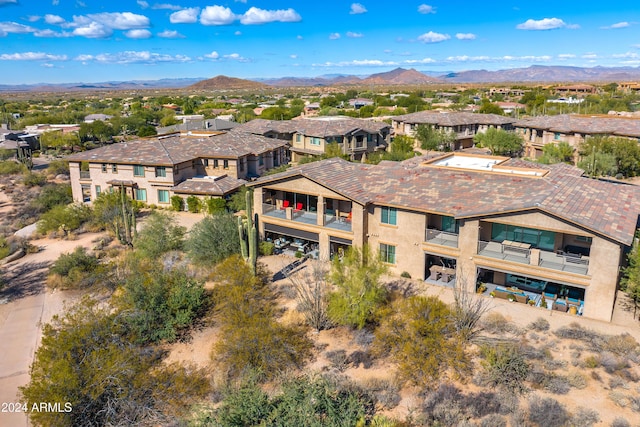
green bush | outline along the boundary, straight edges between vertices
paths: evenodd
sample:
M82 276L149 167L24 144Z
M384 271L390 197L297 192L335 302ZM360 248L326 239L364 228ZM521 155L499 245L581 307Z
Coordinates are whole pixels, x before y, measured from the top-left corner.
M32 187L41 186L45 184L46 178L43 174L29 171L23 175L23 184L28 187Z
M202 203L200 199L196 196L188 196L186 200L188 211L192 213L197 213L201 211Z
M37 229L39 233L44 234L54 231L60 231L67 232L76 230L91 218L91 208L85 205L71 205L69 206L57 205L47 212L43 214L40 221L38 222Z
M410 279L411 277L412 276L408 273L409 272L403 271L400 276L403 278L406 278Z
M268 256L273 255L275 249L275 245L271 242L261 241L259 243L259 251L260 255L264 256Z
M62 205L67 205L73 202L71 184L48 184L43 187L39 195L35 201L33 201L32 205L42 212L46 212L55 206Z
M154 210L144 224L134 241L134 248L143 256L150 259L156 259L166 252L182 249L186 228L176 224L175 219L170 214Z
M76 289L89 286L96 282L98 278L96 271L100 266L98 258L92 255L88 254L86 248L78 246L74 251L68 254L62 254L55 262L49 270L48 284L53 287L59 287L63 289Z
M184 211L184 200L181 196L175 195L173 196L172 196L170 200L171 202L171 206L172 210L177 211L179 212Z
M530 367L518 347L514 345L498 345L494 346L486 345L481 348L481 354L484 359L482 364L485 370L483 380L489 385L493 387L501 387L513 392L522 393L526 390L524 383L530 370Z
M8 256L9 255L11 250L7 241L4 237L5 236L0 236L0 259L2 259Z
M26 166L20 163L11 160L8 160L0 162L0 175L7 175L18 174L27 172Z
M226 200L222 198L207 198L205 201L206 210L209 215L215 215L222 214L226 212Z
M221 214L223 215L208 216L193 226L185 243L185 248L194 263L203 266L213 266L229 256L240 253L240 241L236 217L230 214Z
M47 167L48 172L52 175L58 175L60 174L69 175L70 171L69 170L69 162L66 160L54 160L49 163L48 169Z

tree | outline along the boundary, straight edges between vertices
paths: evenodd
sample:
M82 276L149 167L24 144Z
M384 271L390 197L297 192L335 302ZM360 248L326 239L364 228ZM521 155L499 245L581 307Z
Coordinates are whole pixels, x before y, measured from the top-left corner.
M491 127L485 133L477 133L474 137L474 142L478 143L481 146L490 149L494 155L500 155L517 156L522 152L523 146L523 139L519 134Z
M621 281L621 287L623 291L627 293L627 294L634 304L634 319L636 314L638 306L640 302L640 252L638 239L636 239L631 252L627 255L628 266L623 269L623 277Z
M482 379L488 385L494 387L501 387L513 392L522 393L526 390L524 383L529 372L530 368L523 355L515 345L509 344L501 344L494 346L482 346L481 353L484 359L482 363L485 371Z
M539 161L540 163L547 164L552 164L564 162L565 163L573 163L573 157L574 149L568 142L562 141L556 144L545 144L543 147L543 154Z
M157 135L157 132L154 126L150 125L143 125L142 127L141 125L137 133L137 136L142 137L152 136Z
M237 225L236 217L230 214L219 214L221 215L208 216L194 225L185 244L185 248L190 258L194 263L205 266L213 266L229 256L240 253L240 243Z
M178 365L162 366L160 352L152 348L141 348L126 340L127 332L118 315L107 308L100 309L96 301L85 299L70 310L63 317L55 316L50 324L44 325L42 342L35 355L30 374L30 383L20 388L25 403L29 409L41 402L58 403L63 406L60 411L29 411L31 420L36 425L57 427L64 426L167 424L183 413L194 400L205 396L209 389L208 381L201 371Z
M138 209L134 204L132 199L125 194L124 187L118 191L112 192L102 192L99 196L93 203L93 223L108 230L118 239L124 244L130 245L136 232L135 220Z
M610 176L616 173L617 169L615 156L613 154L595 151L583 157L578 163L578 167L584 170L592 179L600 176Z
M387 267L371 249L366 245L361 248L351 246L342 259L335 257L332 263L329 281L338 289L329 295L328 313L331 320L338 324L361 328L377 319L378 309L386 302L387 295L386 290L380 282L380 277L387 272Z
M504 111L496 104L495 103L491 103L488 99L483 99L482 102L481 106L478 112L484 114L491 114L504 115Z
M452 146L456 140L456 135L452 132L447 132L442 129L437 130L431 125L420 124L416 128L416 138L420 144L421 148L426 150L447 151L452 151Z
M134 241L134 246L137 252L150 259L157 259L163 254L170 251L182 249L186 228L181 226L177 225L174 217L167 213L156 211L152 212Z
M331 326L331 322L328 315L328 306L329 284L327 281L327 271L315 262L312 266L287 275L289 280L296 292L297 310L303 314L308 325L318 331L325 329Z
M235 212L242 211L246 209L246 197L245 195L248 190L248 188L244 185L231 195L227 204L230 209Z
M398 365L399 374L402 379L421 386L432 387L438 384L441 377L452 371L456 374L466 373L470 365L468 357L464 350L464 343L459 337L451 320L453 314L447 305L435 297L412 296L394 301L388 314L383 317L375 333L374 349L378 355L389 355Z

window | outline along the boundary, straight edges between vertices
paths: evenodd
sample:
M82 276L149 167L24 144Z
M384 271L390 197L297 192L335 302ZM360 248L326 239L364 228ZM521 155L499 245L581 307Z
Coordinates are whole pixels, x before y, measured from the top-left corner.
M107 164L102 164L101 169L102 167L102 172L105 173L107 172Z
M367 142L372 142L373 140L373 136L372 134L368 134L367 137Z
M95 187L96 197L100 196L101 192L101 187L100 185L96 185Z
M258 160L259 165L262 166L264 165L264 159L263 155L259 155Z
M209 160L207 159L203 159L203 163L205 167L208 167L209 165Z
M117 173L118 171L118 169L117 164L112 164L112 173Z
M223 167L224 169L228 169L229 167L229 161L227 160L223 160Z
M83 202L90 202L91 200L91 185L87 184L82 184L81 186L81 190Z
M218 168L219 167L219 163L218 159L214 159L213 162L213 166L214 168Z
M242 173L244 170L244 159L239 159L239 169Z
M157 166L155 169L155 176L158 177L166 177L166 167L162 166Z
M558 132L554 133L554 140L558 140L560 139L560 135L562 135Z
M313 136L310 140L310 144L319 146L321 141L320 138L314 137Z
M576 241L590 243L592 243L592 237L584 236L576 236Z
M296 142L301 142L301 136L300 134L296 134Z
M364 138L362 135L358 135L357 137L356 135L356 148L362 148L364 145L363 140L364 142Z
M550 231L540 230L517 226L494 223L492 226L492 241L502 241L507 240L529 244L534 248L551 251L554 251L555 241L555 233Z
M456 220L452 217L447 216L443 216L442 219L442 231L453 233L459 233L459 224L457 220Z
M170 199L169 198L169 191L167 190L158 190L158 202L161 203L169 203Z
M136 200L146 202L147 199L146 194L146 189L135 189L135 194Z
M396 208L386 207L383 206L381 209L381 221L383 224L396 225L397 225L397 210Z
M133 168L133 172L134 176L140 177L144 177L145 175L145 173L144 166L140 165L134 165Z
M382 262L390 264L396 264L396 246L380 243L380 255Z

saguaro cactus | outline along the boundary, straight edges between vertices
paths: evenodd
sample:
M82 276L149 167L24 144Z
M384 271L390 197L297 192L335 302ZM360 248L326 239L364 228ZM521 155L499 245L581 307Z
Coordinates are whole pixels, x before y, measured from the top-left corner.
M256 272L258 249L258 232L257 228L258 220L258 215L253 213L253 190L248 190L245 195L246 199L246 219L238 218L238 228L242 255L244 258L250 265L254 273Z

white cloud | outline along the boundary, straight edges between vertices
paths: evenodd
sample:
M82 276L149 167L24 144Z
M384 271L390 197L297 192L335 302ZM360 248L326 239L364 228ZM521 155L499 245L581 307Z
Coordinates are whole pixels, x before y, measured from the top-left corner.
M185 38L185 36L174 30L166 30L157 34L158 37L170 39Z
M52 5L55 6L59 5L59 0L52 0Z
M546 18L538 20L529 19L523 23L517 25L516 28L522 30L548 30L562 28L569 26L561 19L553 17L555 18Z
M0 0L0 6L10 4L16 4L18 3L17 0Z
M30 22L36 22L40 20L42 18L39 16L35 15L31 15L27 17L27 21Z
M243 35L242 34L242 32L238 30L239 31L235 31L234 34L234 35L239 36Z
M21 52L23 53L4 54L0 54L0 60L9 61L35 61L39 60L54 61L65 61L69 58L65 55L58 55L50 54L42 52Z
M150 26L150 22L149 18L143 15L140 15L129 12L121 12L123 13L116 12L112 13L104 12L105 13L89 14L87 17L112 29L123 30L146 28Z
M0 33L8 33L25 34L35 32L36 30L35 28L14 22L0 22Z
M143 9L145 9L149 7L149 3L147 1L141 0L137 0L137 4Z
M214 6L208 6L203 9L200 15L200 22L204 25L227 25L232 23L238 18L229 8L216 5Z
M418 12L421 14L432 14L436 13L434 7L426 4L422 4L418 6Z
M576 55L574 54L561 54L557 55L558 59L563 60L572 59L576 58Z
M297 59L298 57L299 56L295 54L291 54L289 57L292 59Z
M192 7L194 8L189 8L181 10L175 12L170 15L170 22L175 24L176 23L193 23L197 22L198 16L200 9L199 7Z
M615 58L621 58L636 59L640 58L640 54L633 52L625 52L627 53L619 54L613 54L612 57Z
M425 43L436 43L445 41L450 39L450 36L447 34L436 33L432 31L428 31L430 32L423 34L418 37L418 41L419 40Z
M598 55L594 53L586 53L581 56L581 58L586 59L597 59L598 57Z
M153 53L146 51L123 51L125 52L111 53L105 53L97 55L80 55L75 58L75 60L85 62L92 61L105 64L130 64L137 63L144 64L167 63L171 62L182 63L191 61L190 57L183 55L175 55L175 56L163 54Z
M54 64L50 63L45 63L41 64L42 67L51 68L55 67L54 66Z
M474 40L476 39L476 35L472 33L458 33L454 36L459 40Z
M249 60L248 59L243 57L237 53L231 53L233 54L224 55L223 58L240 62L249 62Z
M436 63L437 61L431 58L422 58L424 59L411 60L407 60L403 61L403 63L408 65L421 64L429 64Z
M159 10L172 10L176 11L182 9L182 7L177 5L168 4L164 3L165 4L154 4L152 7L152 9Z
M621 22L615 23L609 26L601 27L601 29L617 29L630 27L632 25L628 22L625 21Z
M240 19L241 24L249 25L262 24L272 22L299 22L302 18L295 10L291 8L284 10L265 10L255 7L251 7Z
M61 17L58 15L50 14L46 14L44 17L46 23L50 24L51 25L59 25L65 23L65 19Z
M363 14L367 12L367 10L364 5L363 5L359 3L353 3L352 5L351 3L350 14Z
M124 33L127 38L136 39L147 39L151 37L152 35L150 31L145 29L133 29L135 30L130 30Z
M346 36L352 38L359 38L363 37L363 35L362 33L352 32L350 31L346 33Z
M297 40L303 40L303 36L302 35L298 35L296 36Z
M64 32L57 32L49 29L45 29L43 30L38 30L34 32L34 36L36 37L51 38L57 38L72 37L73 33L62 31Z
M105 38L109 37L114 33L111 29L97 22L91 22L89 25L81 27L76 28L73 30L73 34L79 36L90 38Z
M393 61L389 61L373 60L366 59L364 60L358 60L335 62L328 62L315 64L311 64L314 66L321 67L339 67L362 66L369 66L373 67L384 66L397 66L401 64Z
M335 40L341 38L340 33L332 33L329 35L329 39L331 40Z
M220 55L216 51L212 51L211 53L203 55L206 57L212 59L218 59Z

